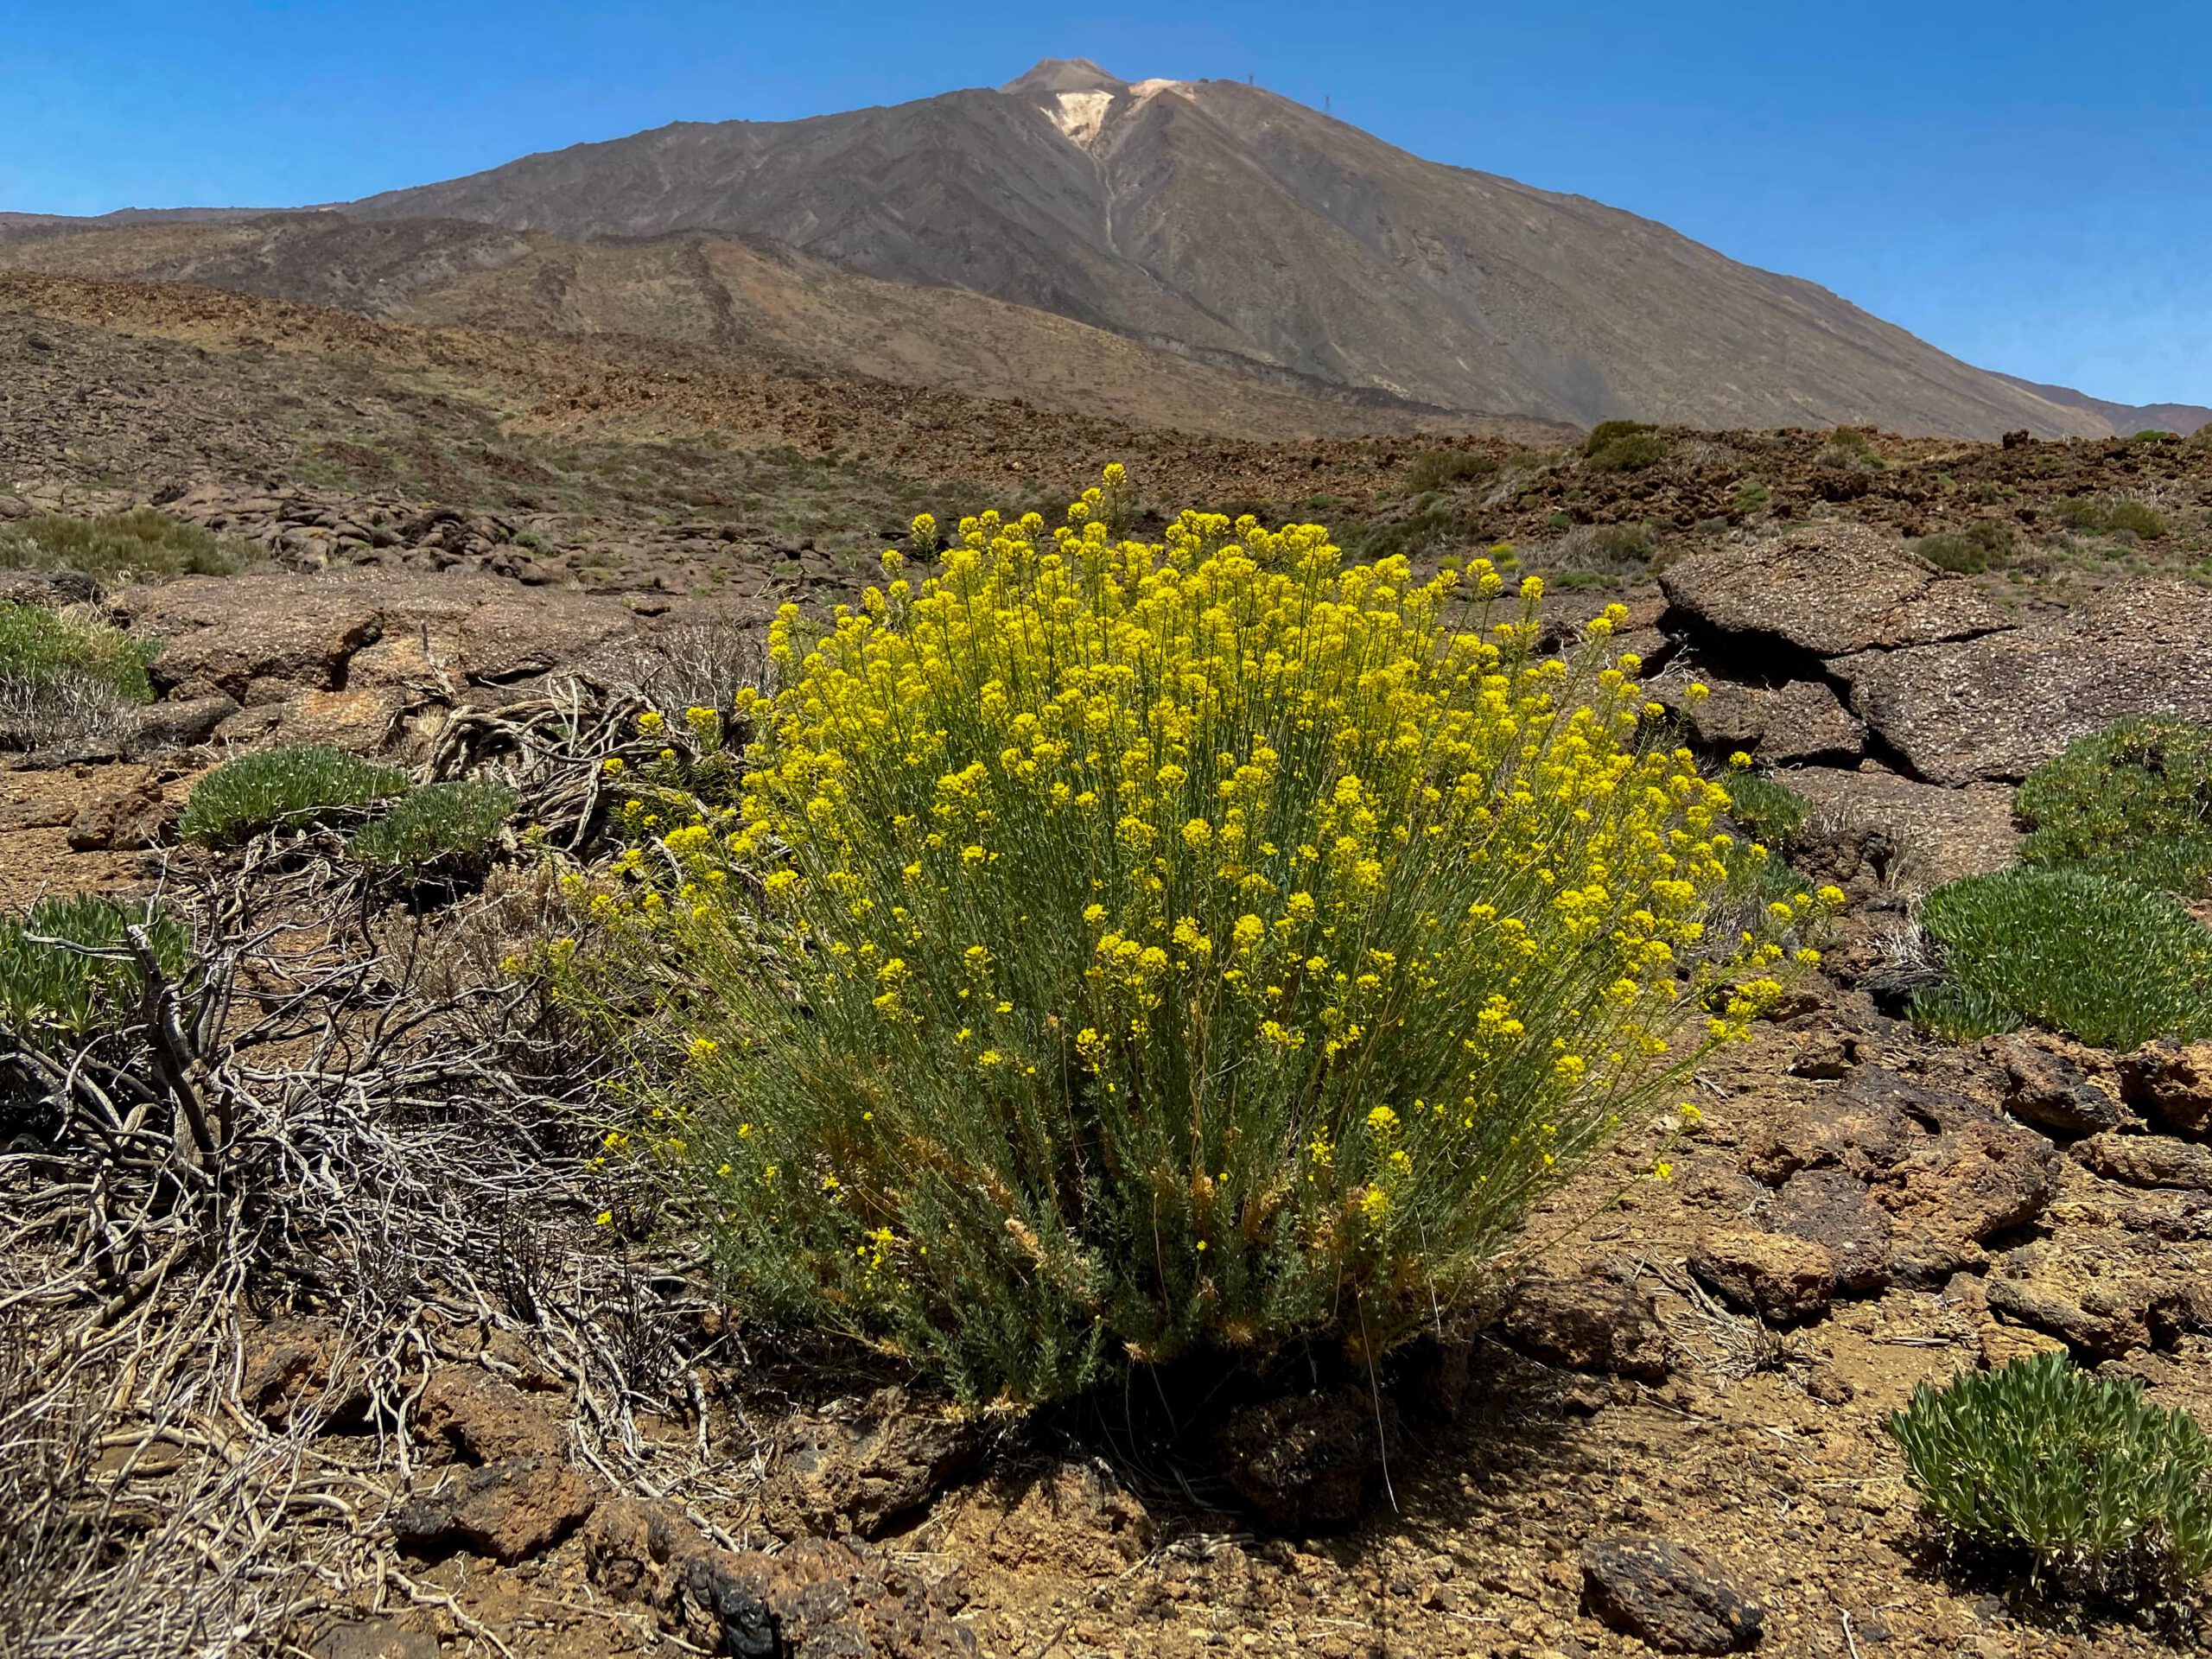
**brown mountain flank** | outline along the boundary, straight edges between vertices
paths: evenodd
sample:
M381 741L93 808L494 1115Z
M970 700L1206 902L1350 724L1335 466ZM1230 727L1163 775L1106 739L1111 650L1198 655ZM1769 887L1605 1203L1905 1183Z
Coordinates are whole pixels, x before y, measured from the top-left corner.
M2044 435L2108 435L2108 421L1959 362L1810 283L1740 265L1653 222L1586 200L1421 159L1274 94L1233 81L1123 81L1082 61L1046 63L1007 86L793 122L686 124L527 158L458 180L365 198L346 211L376 217L448 216L574 237L710 228L771 237L845 270L916 285L969 289L1251 372L1287 372L1448 408L1513 411L1585 423L1624 415L1701 426L1873 423L1899 431L1988 436L2018 427Z

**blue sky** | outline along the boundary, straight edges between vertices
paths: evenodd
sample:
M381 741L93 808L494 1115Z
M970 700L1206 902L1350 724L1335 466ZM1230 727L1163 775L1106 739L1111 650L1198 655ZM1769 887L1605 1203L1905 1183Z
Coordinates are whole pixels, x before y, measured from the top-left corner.
M214 0L105 4L11 0L0 34L0 209L91 213L128 205L306 204L458 175L537 150L681 119L785 118L1007 80L1042 56L1090 56L1121 76L1249 76L1422 155L1583 194L1662 220L1737 258L1811 278L1973 362L2120 399L2212 401L2212 6L2197 0L2050 5L2039 0L1651 4L1650 0L1320 5L1298 3L844 4L396 0L373 6Z

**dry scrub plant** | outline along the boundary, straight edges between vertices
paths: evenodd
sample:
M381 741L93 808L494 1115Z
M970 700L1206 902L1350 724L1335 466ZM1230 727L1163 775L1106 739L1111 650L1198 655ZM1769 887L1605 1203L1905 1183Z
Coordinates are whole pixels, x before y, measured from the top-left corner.
M635 1415L699 1408L687 1363L733 1339L706 1332L703 1294L639 1262L603 1213L647 1210L600 1161L586 1050L498 960L560 902L545 869L429 917L374 918L336 830L262 832L219 855L191 885L171 876L162 915L108 905L43 906L0 938L0 1651L64 1659L300 1652L318 1617L416 1601L442 1607L491 1652L508 1651L396 1555L387 1517L416 1466L408 1422L427 1367L467 1333L505 1332L562 1378L575 1397L574 1448L614 1489L715 1497L733 1468L700 1419L695 1442L647 1441ZM604 759L652 753L632 735L639 699L561 694L454 718L425 769L431 778L485 777L515 792L546 848L580 845L605 815ZM274 1395L255 1365L275 1319L315 1357Z
M1699 778L1688 752L1649 747L1630 658L1605 661L1609 614L1573 660L1539 654L1534 579L1513 593L1489 560L1418 583L1402 558L1345 569L1324 529L1186 512L1156 545L1116 538L1119 468L1051 534L1039 517L963 520L934 575L915 586L898 573L810 644L791 609L771 633L781 690L736 699L757 740L742 758L723 748L717 710L646 720L670 747L631 779L632 847L587 895L603 949L556 943L545 964L629 1042L667 1154L697 1174L723 1268L747 1306L887 1340L974 1398L1048 1399L1086 1384L1107 1365L1209 1349L1255 1354L1309 1336L1373 1355L1484 1280L1535 1199L1623 1122L1646 1117L1708 1046L1738 1033L1770 995L1781 945L1748 933L1713 951L1700 918L1728 881L1724 791ZM1799 893L1764 920L1791 925L1815 903Z

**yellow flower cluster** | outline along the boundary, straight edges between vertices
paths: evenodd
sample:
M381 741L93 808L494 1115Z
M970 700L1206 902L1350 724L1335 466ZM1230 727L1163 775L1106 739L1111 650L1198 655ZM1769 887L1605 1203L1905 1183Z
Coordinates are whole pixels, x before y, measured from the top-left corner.
M887 553L886 583L814 632L787 606L770 633L783 690L739 695L734 713L757 734L734 800L674 799L660 844L682 875L612 906L662 962L697 963L708 994L682 998L692 1078L742 1077L745 1137L721 1139L733 1225L766 1241L821 1235L822 1297L861 1323L868 1306L942 1353L988 1281L1014 1273L1049 1289L1072 1330L1155 1357L1201 1341L1258 1340L1364 1312L1377 1341L1485 1267L1541 1186L1713 1042L1738 1034L1773 995L1778 946L1749 934L1716 952L1702 925L1732 845L1714 823L1727 798L1681 752L1644 743L1634 658L1607 659L1619 607L1594 620L1579 657L1538 651L1540 587L1479 556L1422 581L1402 557L1346 567L1324 528L1185 512L1154 543L1116 537L1125 483L1113 468L1056 526L987 513L957 524L934 575L914 584ZM775 1190L776 1217L753 1213L767 1160L830 1179ZM998 1376L1019 1393L1062 1383Z

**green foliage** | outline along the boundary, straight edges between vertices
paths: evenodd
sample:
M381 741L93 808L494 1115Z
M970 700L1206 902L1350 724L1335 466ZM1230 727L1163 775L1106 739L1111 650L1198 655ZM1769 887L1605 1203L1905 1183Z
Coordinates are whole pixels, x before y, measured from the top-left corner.
M2212 1567L2212 1444L2188 1412L2150 1405L2137 1379L2103 1379L2077 1370L2062 1351L2018 1359L1993 1371L1961 1374L1942 1386L1917 1385L1906 1408L1886 1419L1886 1427L1904 1452L1909 1481L1955 1542L1999 1555L2018 1555L2069 1589L2139 1599L2168 1599L2197 1583Z
M463 858L483 852L515 811L518 800L513 791L493 782L468 780L427 785L403 796L391 810L355 833L349 849L361 862L382 868L415 870L442 859Z
M1462 515L1449 505L1440 504L1427 507L1398 520L1369 525L1355 540L1348 537L1348 543L1356 546L1359 556L1370 560L1395 556L1417 557L1440 543L1464 541L1469 531Z
M185 840L215 846L232 844L273 826L297 827L319 823L405 791L406 773L325 747L300 747L255 752L223 763L195 785L180 819L180 832Z
M1940 532L1920 539L1914 545L1916 552L1939 568L1956 573L1978 574L1993 566L2002 567L2010 561L2019 545L2016 528L2000 520L1981 519L1961 531Z
M1808 820L1813 806L1803 796L1772 778L1738 765L1726 770L1719 779L1729 798L1728 813L1738 824L1771 849L1787 849Z
M1731 510L1738 517L1752 517L1768 510L1771 505L1772 493L1769 486L1763 482L1754 480L1746 482L1739 487L1732 499Z
M1595 585L1642 574L1659 551L1660 543L1656 531L1645 522L1573 525L1554 542L1529 550L1530 563L1555 574L1555 580L1563 586Z
M698 1173L724 1273L741 1306L887 1342L972 1397L1048 1400L1135 1360L1266 1354L1304 1338L1372 1356L1477 1291L1535 1202L1621 1122L1647 1122L1699 1054L1742 1030L1776 992L1772 938L1705 961L1707 906L1726 884L1713 817L1726 798L1675 752L1645 742L1635 683L1602 671L1611 613L1570 658L1539 652L1534 581L1517 595L1488 560L1423 584L1402 564L1347 567L1318 526L1267 530L1188 513L1150 546L1092 531L1113 502L1078 502L1059 538L990 516L963 526L932 580L867 607L804 649L786 619L770 635L783 689L738 710L760 737L738 770L703 709L684 742L707 753L687 772L658 762L632 781L632 846L584 903L603 947L554 946L544 960L632 1046L636 1090L663 1113L667 1154Z
M2179 434L2159 429L2145 429L2133 435L2128 441L2133 444L2157 444L2178 442Z
M2187 897L2212 897L2212 728L2183 720L2148 716L2124 719L2077 741L2031 773L2015 793L2015 813L2030 831L2019 853L2023 863L2084 869Z
M0 531L0 569L83 570L106 586L168 579L188 575L230 575L259 556L259 549L235 538L222 539L203 528L179 521L149 506L90 519L49 512Z
M1436 490L1467 479L1487 477L1497 470L1497 461L1485 455L1461 450L1433 450L1421 453L1414 457L1408 470L1408 488L1414 494Z
M1664 441L1649 429L1638 428L1611 437L1595 448L1586 450L1586 466L1599 472L1618 472L1642 470L1663 460L1668 452ZM1599 429L1622 423L1605 423Z
M95 949L114 950L126 947L125 930L135 924L144 928L161 973L175 986L187 982L194 967L188 932L181 924L153 907L89 895L40 899L22 919L0 918L0 1028L20 1042L43 1047L67 1039L83 1039L113 1024L118 1013L132 1014L143 990L143 979L136 962L91 957L37 939L58 939Z
M2162 1034L2190 1040L2212 1033L2212 934L2172 899L2083 870L2018 868L1951 882L1928 895L1921 922L1942 950L1942 980L1915 998L1914 1018L1947 1039L1964 1040L2031 1024L2075 1036L2094 1046L2126 1051Z
M2066 497L2051 503L2051 512L2065 528L2081 532L2132 535L2141 540L2158 540L2166 535L2169 528L2163 516L2146 503L2127 498L2100 499Z
M149 702L155 695L147 670L160 649L157 642L138 639L104 624L56 613L37 607L0 603L0 686L35 689L74 681L98 686L130 702Z
M1885 471L1887 463L1875 452L1870 435L1866 432L1853 428L1839 428L1815 457L1816 464L1841 469L1867 472Z
M1614 419L1599 423L1588 432L1581 453L1586 459L1592 457L1618 440L1632 435L1649 433L1653 429L1648 423L1625 419Z

